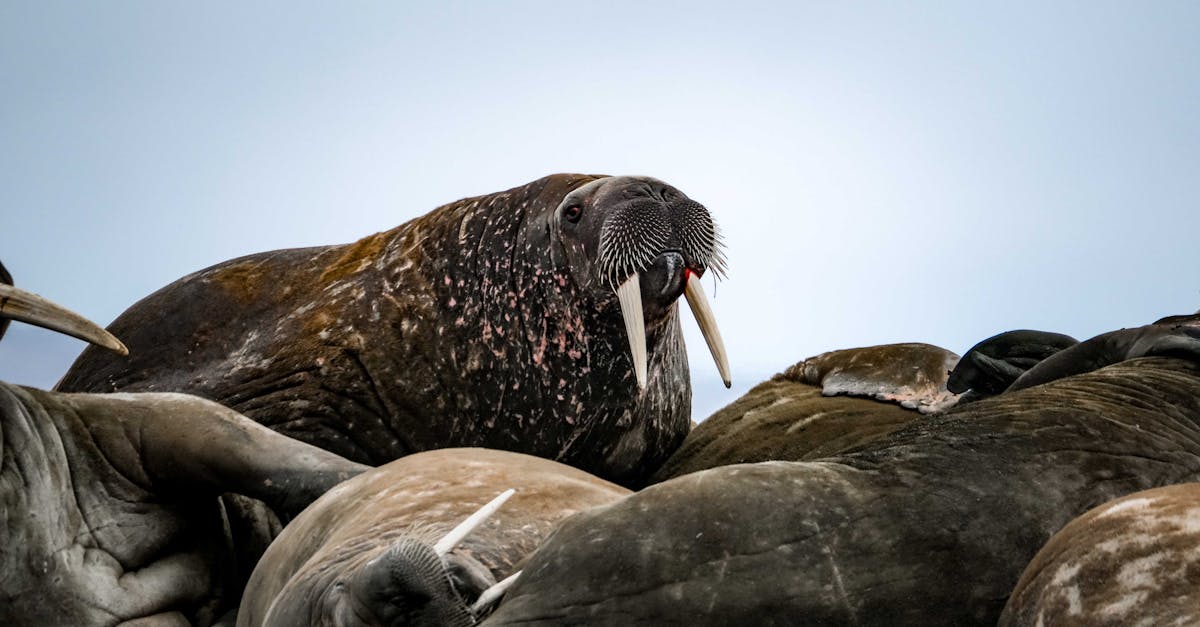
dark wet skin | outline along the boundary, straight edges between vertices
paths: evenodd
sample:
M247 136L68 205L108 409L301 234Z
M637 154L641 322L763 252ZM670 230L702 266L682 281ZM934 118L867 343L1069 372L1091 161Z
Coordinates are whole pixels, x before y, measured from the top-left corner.
M281 432L358 461L379 464L413 452L449 446L480 446L525 452L561 461L627 485L639 485L678 445L690 427L690 379L676 304L683 267L666 261L675 250L697 274L719 263L703 243L714 238L711 218L705 209L669 185L648 178L554 175L511 190L451 203L398 228L346 245L270 252L233 260L186 277L134 305L110 326L130 347L129 359L86 350L59 386L70 391L184 391L213 399ZM646 389L639 392L613 282L624 279L640 264L653 264L644 287L649 373ZM601 240L629 254L600 272Z
M995 335L976 344L963 357L950 375L946 386L951 392L968 394L959 402L969 402L1001 393L1027 371L1055 353L1079 343L1074 338L1062 334L1030 330L1014 330Z
M994 625L1022 569L1052 534L1074 517L1103 501L1150 487L1200 479L1200 367L1192 360L1149 356L989 399L919 419L858 451L813 462L771 462L726 466L685 475L645 489L617 504L569 519L530 559L523 574L485 625L665 624L680 625L783 624L794 625Z
M0 264L0 284L9 285L13 285L13 280L11 275L1 262ZM0 339L2 339L11 321L0 316Z

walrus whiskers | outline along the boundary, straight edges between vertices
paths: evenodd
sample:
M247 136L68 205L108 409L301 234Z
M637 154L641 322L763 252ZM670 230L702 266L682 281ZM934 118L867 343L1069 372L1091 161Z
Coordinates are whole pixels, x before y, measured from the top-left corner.
M638 273L632 273L628 279L617 288L616 292L621 308L639 389L644 390L646 386L647 376L647 353L644 321L640 287L640 279Z
M448 553L476 528L499 509L516 491L510 488L502 493L486 504L454 528L433 546L436 554L443 555Z
M124 344L109 332L81 316L42 297L9 285L0 284L0 318L15 320L57 331L116 352L122 355L127 355L128 351Z
M731 380L729 364L722 338L710 305L703 289L699 278L695 273L688 271L685 289L685 297L691 309L716 364L726 389L731 387Z

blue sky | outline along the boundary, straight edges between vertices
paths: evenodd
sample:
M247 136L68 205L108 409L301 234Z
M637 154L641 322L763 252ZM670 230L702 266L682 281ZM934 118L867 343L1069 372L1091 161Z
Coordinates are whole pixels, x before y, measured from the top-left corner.
M1200 210L1200 3L590 3L532 2L416 3L10 3L0 3L0 256L19 284L106 324L134 301L189 272L238 255L279 248L347 242L394 226L456 198L505 189L557 171L650 175L664 179L708 206L726 232L731 272L712 298L733 363L735 390L722 389L698 333L689 330L698 419L789 364L825 350L900 341L926 341L960 352L987 335L1014 328L1041 328L1082 337L1200 308ZM0 380L52 386L81 348L76 341L15 324L0 347Z

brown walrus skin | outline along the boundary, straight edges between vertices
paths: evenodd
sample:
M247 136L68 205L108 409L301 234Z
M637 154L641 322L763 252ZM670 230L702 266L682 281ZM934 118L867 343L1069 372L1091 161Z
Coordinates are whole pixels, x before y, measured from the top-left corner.
M999 623L1003 627L1051 625L1062 627L1116 627L1128 625L1200 625L1200 483L1185 483L1135 493L1102 505L1077 518L1053 536L1028 565L1010 596Z
M488 449L454 448L422 452L386 464L345 482L324 495L289 524L269 548L248 583L238 615L238 624L244 627L320 624L327 621L348 625L393 624L420 625L454 626L474 624L468 607L487 586L514 573L518 565L566 516L624 498L630 491L563 464L523 454ZM511 487L517 493L441 560L433 557L433 543L486 502Z
M416 451L452 446L475 446L510 450L555 459L629 486L640 484L678 445L690 427L690 381L676 305L688 272L699 275L722 264L711 216L702 206L656 179L558 174L503 192L460 200L391 230L346 245L274 251L231 260L185 277L133 305L109 327L129 346L129 358L86 350L59 385L65 391L180 391L216 400L278 431L360 462L379 464ZM649 374L645 390L638 389L614 284L640 271ZM604 246L621 252L621 264L599 267Z
M803 360L759 385L694 428L681 445L651 479L655 483L693 472L724 465L768 461L811 461L862 448L926 414L937 412L953 405L958 397L946 389L947 374L959 361L955 353L924 343L903 343L831 351Z
M569 518L529 559L522 574L486 625L898 625L994 625L1022 570L1056 530L1090 508L1123 494L1200 478L1200 350L1189 360L1159 357L1141 358L962 406L914 422L855 452L811 462L769 462L724 466L681 476L645 489L620 502Z

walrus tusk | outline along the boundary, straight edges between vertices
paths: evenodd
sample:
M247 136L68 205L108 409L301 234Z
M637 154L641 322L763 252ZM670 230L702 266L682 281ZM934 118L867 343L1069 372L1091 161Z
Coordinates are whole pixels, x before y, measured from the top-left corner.
M83 317L42 297L10 285L0 284L0 317L19 321L60 332L127 356L128 350L121 341L107 331Z
M640 292L640 276L635 272L623 283L617 288L616 293L619 300L626 329L639 390L645 390L647 377L647 356L644 316Z
M731 388L730 368L722 338L710 305L701 284L699 277L695 273L689 272L685 288L685 296L716 364L717 368L726 388Z
M446 554L489 517L493 514L516 492L511 488L503 492L479 509L453 529L434 545L434 552L440 556Z
M516 571L507 577L491 586L482 592L470 609L472 614L476 616L498 600L510 588L522 571Z

